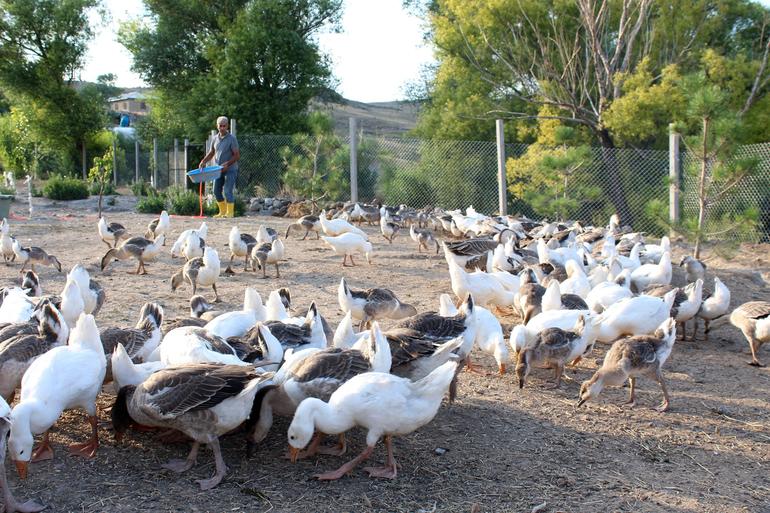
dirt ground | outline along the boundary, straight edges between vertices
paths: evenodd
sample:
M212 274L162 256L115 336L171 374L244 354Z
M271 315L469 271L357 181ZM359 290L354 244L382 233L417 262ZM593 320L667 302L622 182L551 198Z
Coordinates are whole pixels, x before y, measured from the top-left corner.
M89 434L84 412L66 412L52 431L55 460L31 465L28 480L20 483L13 471L10 482L18 498L35 498L54 512L94 511L329 512L397 511L424 512L528 512L545 502L541 511L578 513L611 512L770 512L770 368L750 368L747 342L737 330L728 325L714 330L709 341L678 342L664 370L672 395L672 411L661 415L652 409L662 400L657 383L640 380L637 408L622 407L628 389L607 388L598 401L575 410L579 384L591 376L608 347L600 344L594 357L568 372L574 379L557 390L546 389L552 374L535 370L525 390L519 390L513 374L487 376L463 372L456 403L441 408L436 418L421 430L393 441L400 472L395 481L370 479L361 469L336 482L315 482L312 474L336 468L364 446L364 433L358 429L349 436L349 453L341 458L323 456L293 464L285 460L287 419L277 419L269 436L251 459L246 459L243 437L234 434L221 440L229 474L217 488L203 493L193 481L214 474L212 453L202 450L196 467L181 476L159 468L162 462L187 455L187 444L160 444L151 433L129 432L122 445L117 445L107 427L99 428L102 445L93 461L69 456L65 445L84 441ZM245 285L255 286L264 299L273 288L290 287L294 307L304 307L314 300L334 327L341 317L335 294L341 275L355 288L387 286L421 311L438 308L438 294L451 291L446 265L439 256L427 261L404 233L389 246L375 227L367 227L375 246L373 264L342 269L341 258L317 240L299 241L295 231L286 245L287 261L281 265L281 278L263 280L238 268L235 277L221 277L218 286L226 309L240 309ZM166 253L147 267L149 275L138 277L127 273L136 269L135 261L115 262L103 274L97 265L107 248L98 238L92 202L46 204L37 198L35 218L26 221L25 204L13 205L12 232L25 244L39 245L58 257L66 269L81 261L107 291L107 301L96 322L101 326L133 324L144 301L160 301L168 317L187 315L190 287L171 292L168 278L183 264ZM707 253L709 291L716 273L732 291L732 308L750 300L770 300L770 246L745 246L729 262ZM243 232L255 234L262 222L283 233L289 220L251 217L232 220L209 220L209 241L228 259L227 234L236 222ZM120 197L106 219L123 223L135 234L142 234L151 217L121 210L131 207L131 198ZM47 267L40 272L44 292L59 293L66 275ZM172 217L172 237L200 223L200 219ZM18 280L19 264L0 266L0 280L7 285ZM106 422L113 397L105 392L100 398L100 419ZM490 356L473 354L491 372L496 369ZM770 350L765 346L760 357L770 365ZM384 447L377 447L376 461L385 461ZM675 283L684 279L676 268Z

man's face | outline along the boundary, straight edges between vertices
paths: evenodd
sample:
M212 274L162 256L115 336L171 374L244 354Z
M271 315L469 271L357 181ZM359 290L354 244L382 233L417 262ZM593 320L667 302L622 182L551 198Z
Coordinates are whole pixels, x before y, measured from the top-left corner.
M225 135L226 131L227 132L229 124L226 122L222 122L218 124L218 130L220 135Z

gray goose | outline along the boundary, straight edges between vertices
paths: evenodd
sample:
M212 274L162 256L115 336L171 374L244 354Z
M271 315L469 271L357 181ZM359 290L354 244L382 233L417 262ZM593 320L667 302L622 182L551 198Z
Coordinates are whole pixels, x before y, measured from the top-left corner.
M239 426L249 415L260 384L271 376L257 373L253 367L207 363L167 368L153 373L140 385L123 387L119 392L111 413L116 439L120 440L131 423L179 430L194 441L186 460L172 460L163 467L179 473L187 471L195 464L200 444L208 444L214 453L216 472L211 478L197 481L203 491L218 485L224 477L227 469L221 453L219 437Z
M751 365L758 367L762 366L758 358L757 354L761 346L765 343L770 342L770 302L764 301L751 301L743 304L734 310L731 314L729 319L731 323L742 331L749 344L752 355Z
M104 271L109 264L115 259L122 260L133 258L137 259L139 263L137 269L134 274L147 274L144 264L145 260L150 260L154 258L160 250L162 244L165 240L165 235L161 234L158 238L153 241L143 237L133 237L125 241L117 248L110 249L104 256L101 261L101 270Z
M465 266L468 260L479 257L486 259L487 252L492 251L497 247L498 242L490 238L473 238L471 239L456 241L448 241L444 243L448 252L458 265Z
M322 348L327 346L327 337L318 313L315 303L312 303L307 313L305 322L300 326L279 321L273 321L265 322L264 325L269 328L270 332L280 342L284 349L293 349L295 352L309 347ZM251 333L256 328L251 328Z
M60 312L51 304L46 304L39 315L40 319L37 334L22 334L9 338L0 344L0 394L8 403L12 402L15 390L19 387L23 374L36 358L55 347L66 345L69 334L69 329Z
M652 378L660 384L664 396L664 400L657 410L663 412L668 410L670 403L669 394L662 373L662 367L670 354L676 339L675 319L669 317L659 326L654 335L623 337L615 341L605 356L602 365L590 379L582 383L577 406L597 397L606 385L615 386L621 386L628 378L630 386L630 395L628 403L633 407L635 403L635 386L637 377L644 376Z
M375 323L370 335L358 349L342 348L327 348L314 352L307 356L292 359L274 376L274 383L263 388L256 395L251 415L247 423L247 450L250 455L255 445L266 437L272 424L274 413L283 416L291 416L304 399L312 396L327 402L332 393L344 383L355 376L369 371L388 372L392 363L388 344L380 331L379 326ZM318 448L323 434L319 433L306 453L301 457L307 457L319 452L327 454L340 455L345 452L345 435L340 435L338 447L334 449Z
M546 290L543 286L537 283L533 269L526 269L521 278L518 301L518 306L521 312L524 325L533 317L541 312L542 300Z
M13 250L15 254L22 262L21 272L23 273L27 264L30 264L32 270L35 270L34 264L55 267L61 273L61 264L55 256L49 255L41 248L36 246L22 247L18 241L14 239L13 244Z
M153 351L157 348L161 340L161 326L163 318L163 308L157 303L145 303L140 311L138 323L132 328L109 327L100 329L100 336L107 363L107 369L104 382L112 381L111 362L111 357L118 344L122 344L127 354L135 364L145 362Z
M285 239L288 239L289 233L292 230L305 230L305 234L301 240L305 240L310 232L312 231L316 233L316 240L320 239L320 230L321 230L319 217L311 214L303 216L293 223L287 226L285 235Z
M417 315L417 310L413 305L402 302L397 298L394 292L387 288L353 289L348 287L345 278L343 277L338 288L338 302L342 311L346 312L350 311L354 319L360 320L359 329L363 329L365 325L375 320L390 319L401 319Z
M198 295L194 295L190 300L190 316L172 319L168 319L163 327L163 335L176 328L190 326L199 327L203 327L220 313L212 311L212 305L208 302L204 296Z
M412 240L418 244L418 253L421 252L423 247L429 252L431 251L429 245L435 245L437 255L440 249L439 243L431 230L415 228L414 223L410 227L410 236Z

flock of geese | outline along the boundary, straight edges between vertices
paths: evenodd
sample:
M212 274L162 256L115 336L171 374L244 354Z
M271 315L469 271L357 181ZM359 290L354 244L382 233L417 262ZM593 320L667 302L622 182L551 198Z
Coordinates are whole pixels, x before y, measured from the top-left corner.
M243 261L243 273L274 269L278 278L286 248L277 231L262 225L253 236L233 225L228 238L229 260L223 272L219 252L208 241L208 224L180 232L169 253L186 261L170 278L172 291L190 285L190 316L168 319L157 301L143 304L135 327L98 327L95 320L107 297L103 288L80 263L70 270L60 295L44 295L34 266L62 267L57 258L38 247L21 247L5 219L0 226L0 249L7 264L21 262L21 284L0 290L0 483L5 511L40 511L40 504L16 502L6 482L4 460L6 441L20 478L26 478L30 463L55 457L47 434L65 409L81 408L87 412L91 436L86 442L68 448L72 454L94 458L99 445L96 400L104 385L111 383L116 394L110 417L117 441L131 428L166 430L165 436L185 435L193 444L187 457L163 466L180 473L195 465L201 443L213 449L215 475L198 483L204 491L219 484L227 472L218 437L233 432L243 433L249 454L268 436L275 415L293 417L287 434L291 461L321 453L341 455L346 451L345 433L356 425L366 430L366 449L340 468L315 476L323 480L339 479L371 456L378 441L383 438L388 453L385 466L364 468L373 477L396 478L397 472L391 437L410 433L433 420L445 396L455 399L461 369L478 370L470 360L474 348L493 356L500 374L512 363L520 389L533 372L552 368L555 387L559 387L566 367L590 355L596 343L612 344L598 371L580 386L577 406L596 399L604 387L630 383L630 403L634 404L636 379L643 376L659 382L664 399L658 410L667 411L671 400L661 371L680 333L695 338L702 319L706 339L711 328L728 320L742 331L750 345L753 365L759 366L758 348L770 339L770 302L751 300L730 312L730 290L715 276L712 294L704 294L705 264L688 256L681 261L688 285L673 287L671 247L668 237L653 245L612 216L606 228L480 214L470 207L464 212L353 204L338 211L304 216L287 227L284 240L294 231L314 234L343 258L342 266L355 266L354 256L363 255L371 265L374 245L360 224L377 225L388 244L405 231L427 259L443 250L453 294L438 297L437 311L420 312L386 288L356 289L342 276L336 293L344 318L333 330L314 303L306 309L294 309L289 289L273 289L265 302L254 287L245 288L242 310L217 311L219 277ZM136 274L147 274L145 265L163 253L172 222L164 210L142 236L132 236L123 225L98 219L98 236L109 248L100 261L102 270L120 260L137 260ZM506 335L499 317L512 315L521 321ZM324 445L324 435L336 435L336 445ZM396 321L389 330L379 327L383 320ZM199 294L211 288L213 302Z

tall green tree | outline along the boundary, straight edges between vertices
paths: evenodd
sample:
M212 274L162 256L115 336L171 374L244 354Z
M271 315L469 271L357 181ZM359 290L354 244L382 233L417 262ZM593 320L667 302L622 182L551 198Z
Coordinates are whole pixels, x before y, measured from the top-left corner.
M669 80L665 87L656 91L654 107L637 113L654 127L643 134L651 145L664 135L672 112L681 112L684 103L668 106L665 92L677 65L684 74L697 66L705 49L710 48L721 55L759 63L766 62L768 9L750 0L511 0L432 0L424 3L430 24L429 37L437 49L439 66L431 96L438 97L461 93L465 89L457 84L485 83L484 87L468 88L470 101L465 104L479 108L464 117L503 117L519 121L531 119L549 119L584 127L590 131L595 142L606 148L633 141L633 135L622 129L638 130L638 126L616 113L612 124L609 120L614 104L631 92L649 88ZM612 152L605 152L605 173L606 193L626 222L631 221L624 190L612 170ZM442 105L430 104L423 115L434 126L440 126L441 113L433 109ZM452 81L443 80L443 70L451 70ZM451 108L443 121L454 123ZM768 86L763 77L758 84L760 90ZM632 77L637 82L625 86ZM482 101L469 94L481 95ZM518 124L517 131L527 130Z
M99 0L0 0L0 85L13 106L24 111L37 140L60 152L66 161L77 158L79 148L88 137L103 127L103 108L100 97L90 90L78 91L74 86L74 79L83 62L88 43L93 36L88 19L89 11L99 6Z
M327 60L320 51L314 37L321 28L338 26L342 0L224 0L217 2L198 0L145 0L151 19L146 25L135 22L122 26L120 40L134 56L133 69L159 91L156 101L169 104L164 113L177 112L178 122L168 121L169 126L182 126L189 135L202 137L211 129L217 116L224 115L238 119L240 129L253 133L294 133L305 127L305 113L308 102L328 81L330 74Z

